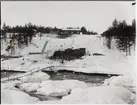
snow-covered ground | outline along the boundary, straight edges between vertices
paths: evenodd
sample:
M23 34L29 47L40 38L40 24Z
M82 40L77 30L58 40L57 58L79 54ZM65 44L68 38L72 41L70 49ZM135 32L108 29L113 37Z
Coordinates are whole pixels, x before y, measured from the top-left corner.
M74 104L79 103L97 104L135 104L136 102L136 96L135 92L131 91L134 89L130 89L126 87L130 87L134 86L135 88L135 80L136 79L128 77L127 75L125 80L125 76L119 76L117 77L113 77L113 79L111 79L107 80L107 84L105 83L104 85L100 86L89 86L85 83L81 81L75 80L64 80L60 81L54 80L56 81L48 80L44 81L35 83L18 81L12 81L5 83L1 83L2 87L1 88L1 94L2 104L6 103L23 104L30 104L35 103L39 104L56 103L60 104L64 103ZM47 101L41 101L38 99L28 95L27 93L21 92L24 90L28 92L35 91L36 91L36 94L39 94L49 96L63 96L63 98L59 100ZM16 83L17 85L18 83L19 89L15 88ZM120 79L120 80L117 79L121 78ZM131 81L133 82L128 82ZM17 97L22 97L20 98Z
M104 83L106 85L115 86L119 86L124 87L130 90L131 92L136 93L136 82L137 84L135 76L136 77L135 73L134 75L132 74L128 75L130 74L128 74L126 75L115 77L115 76L105 80Z
M1 83L2 87L1 90L2 94L1 95L2 103L8 103L21 104L28 103L26 104L35 103L39 103L43 104L52 103L79 103L102 104L135 104L136 92L136 84L135 66L135 57L133 52L131 56L126 56L122 53L114 49L110 50L103 46L103 39L101 36L83 35L75 35L71 37L64 39L58 39L55 37L50 37L50 35L46 35L40 38L36 36L32 41L33 44L30 45L21 50L18 49L18 54L20 53L24 57L13 59L5 60L1 62L1 69L9 70L26 71L28 72L25 75L27 76L23 77L21 76L18 81L10 81L5 83ZM89 73L94 73L119 74L123 74L120 76L112 77L104 81L104 84L101 86L90 86L82 81L76 80L60 80L62 81L56 80L49 80L50 77L47 73L37 72L30 75L27 75L34 71L40 70L49 66L55 66L52 70L58 70L63 69L80 72ZM62 50L73 47L73 49L78 48L86 48L86 55L82 57L84 59L79 59L70 61L66 61L62 65L59 61L47 59L47 56L51 56L56 50ZM29 92L34 91L38 94L43 95L58 96L62 96L63 98L59 100L49 101L41 101L38 99L28 95L29 94L22 92L24 91ZM41 52L42 49L46 41L48 41L45 51L48 54L42 55L28 55L29 52ZM105 55L103 56L93 56L94 53L100 53ZM4 45L1 52L5 53L4 50ZM14 87L18 84L18 89ZM48 68L44 70L49 70ZM16 101L16 97L18 97L17 99Z
M37 102L39 100L37 98L31 97L26 93L22 92L23 91L15 90L5 89L1 88L1 103L4 104L32 104Z
M135 98L135 94L133 94L129 91L126 89L122 87L108 86L101 86L99 87L92 87L85 89L78 89L72 90L72 93L68 96L63 97L63 99L61 101L64 103L83 103L98 104L128 104L126 103L131 104Z
M126 57L124 54L116 50L110 50L104 46L103 45L104 42L102 37L98 35L99 36L85 35L75 35L71 37L64 39L59 39L54 37L50 37L46 35L42 37L37 36L33 38L32 43L36 45L37 46L32 45L32 44L27 47L26 47L20 51L21 55L24 55L24 57L16 59L12 59L3 61L1 63L1 68L7 70L27 71L35 69L40 69L49 66L63 66L63 70L64 69L70 70L70 69L74 71L90 73L98 73L117 74L126 74L130 72L134 72L135 71L134 67L135 65L133 62L135 61L134 54L133 55L133 56ZM48 56L52 56L55 51L60 49L61 50L67 49L68 48L72 48L73 46L74 50L76 48L86 48L86 53L88 54L82 57L84 59L79 59L71 61L65 61L65 64L62 65L59 61L55 61L47 59L46 57ZM29 52L41 52L45 43L48 39L48 43L45 50L47 53L46 55L28 55ZM91 55L94 53L100 53L106 55L104 56L95 56ZM57 69L55 70L62 69L62 67L59 67L54 69ZM88 55L89 53L90 55L90 56ZM33 61L38 61L36 62Z
M40 87L37 91L37 93L41 94L39 93L46 95L54 95L57 96L55 95L63 96L69 92L73 89L78 88L86 88L89 86L85 85L87 84L81 81L75 80L65 80L59 81L55 80L57 81L46 81L42 82L40 86L41 88ZM47 90L49 91L46 91Z
M20 79L22 82L28 82L35 83L44 81L49 79L50 77L48 74L40 72L35 72L37 73L33 73L32 75L25 76Z

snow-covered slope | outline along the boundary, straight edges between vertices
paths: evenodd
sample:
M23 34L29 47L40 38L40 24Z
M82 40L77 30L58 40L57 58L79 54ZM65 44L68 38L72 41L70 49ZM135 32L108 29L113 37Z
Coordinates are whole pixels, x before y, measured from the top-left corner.
M95 73L118 74L135 74L135 59L134 55L128 57L114 48L110 50L103 46L103 39L100 35L95 36L83 35L75 35L65 39L58 39L54 36L46 35L41 38L37 36L33 39L31 44L23 49L17 49L16 54L20 54L24 56L16 59L12 59L6 60L1 62L1 69L10 70L25 71L29 71L25 74L39 70L48 66L55 66L52 70L58 70L63 69L80 72L89 73ZM136 82L134 78L137 76L133 75L127 75L115 77L105 80L104 86L90 87L85 83L81 81L75 80L68 80L56 81L48 80L50 77L45 73L39 72L32 75L21 78L21 81L13 81L5 83L2 83L2 87L1 89L2 93L1 95L2 103L24 104L37 103L45 103L43 104L50 103L79 103L102 104L135 104L135 84ZM65 61L64 64L61 64L60 61L52 60L47 59L47 56L51 56L56 50L63 50L68 48L74 48L72 49L81 48L86 48L86 55L82 57L84 59L78 59L70 61ZM20 91L15 88L15 84L19 84L19 89L27 91L27 92L36 91L37 94L45 95L60 96L65 96L59 101L40 101L35 98L31 97L27 94ZM42 55L28 55L29 52L41 52L42 49L46 41L48 41L45 51L48 54ZM103 56L93 56L92 53L100 53L105 55ZM7 54L4 50L5 46L3 44L2 53Z
M135 101L135 94L131 93L130 91L125 88L121 87L109 86L101 86L99 87L92 87L85 89L78 89L72 90L72 93L68 96L63 97L61 101L61 102L66 103L82 103L99 104L130 104L134 101L133 100Z
M78 88L72 90L71 94L63 97L60 101L39 101L38 104L66 104L66 103L69 104L135 104L136 102L136 95L133 93L132 93L127 89L123 87L115 86L100 86L98 87L91 87L82 89Z
M67 94L72 90L76 88L86 88L89 86L85 85L87 84L81 81L75 80L65 80L59 81L55 80L57 81L46 81L42 82L40 86L42 88L37 89L37 93L47 95L59 96L63 96Z
M18 49L17 47L16 52L17 56L20 52L20 55L25 55L29 52L41 52L42 49L46 41L48 41L48 44L45 51L48 52L52 53L56 50L60 49L64 50L62 49L73 48L71 47L75 48L79 48L83 47L87 49L86 50L92 54L93 53L106 53L106 52L103 45L103 37L102 39L100 35L74 35L65 39L59 39L56 37L51 37L56 35L50 35L46 34L40 38L37 34L36 37L34 37L31 43L30 45L29 43L29 46L22 49ZM6 44L3 39L1 42L2 47L1 50L3 52L5 52L6 46L8 43L8 39Z
M7 60L3 61L1 64L1 68L3 69L10 70L27 71L35 69L40 69L49 66L62 66L54 69L57 69L55 70L62 69L72 70L74 71L90 73L98 73L117 74L125 74L133 71L134 72L134 56L131 56L127 57L122 53L116 50L111 50L107 48L104 46L103 45L104 42L102 37L99 35L95 36L91 35L75 35L65 39L59 39L55 37L52 37L48 35L44 35L44 36L40 38L39 36L34 37L32 41L33 44L32 44L20 51L21 54L26 56L22 58ZM79 59L71 61L65 61L64 65L63 63L62 65L59 61L50 60L45 57L50 56L57 50L63 50L68 48L72 48L73 46L73 49L80 48L86 48L86 55L82 57L84 59ZM27 55L30 52L41 52L46 41L48 41L48 43L46 47L45 52L47 52L47 54L43 55ZM91 55L94 53L100 53L105 55L103 56L95 56ZM37 61L38 62L33 62L33 61ZM90 56L88 55L89 53L90 55Z
M31 97L27 94L23 92L16 90L2 89L1 90L1 103L4 104L32 104L37 102L39 100L37 98Z
M122 76L116 76L115 78L115 76L105 80L104 83L106 85L115 86L119 86L124 87L130 90L131 92L136 93L136 77L135 79L136 75L134 74L135 75L131 74L133 75L129 74L131 75L127 74Z

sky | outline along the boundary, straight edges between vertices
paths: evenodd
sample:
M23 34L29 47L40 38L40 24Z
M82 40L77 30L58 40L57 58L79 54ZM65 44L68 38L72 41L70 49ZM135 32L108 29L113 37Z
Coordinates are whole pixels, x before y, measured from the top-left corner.
M131 22L135 17L135 5L132 5L133 1L84 1L1 1L1 21L3 25L4 21L7 25L13 26L18 25L23 25L29 22L33 24L47 26L63 28L66 27L80 27L84 26L89 30L98 32L100 34L106 30L111 24L112 26L112 22L115 18L118 20L126 20L128 24L131 24Z

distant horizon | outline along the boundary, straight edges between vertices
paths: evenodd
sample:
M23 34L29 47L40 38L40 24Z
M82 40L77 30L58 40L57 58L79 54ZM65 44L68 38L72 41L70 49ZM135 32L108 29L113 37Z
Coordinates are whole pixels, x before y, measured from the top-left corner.
M112 25L112 23L115 18L119 21L125 20L129 26L129 24L131 25L132 20L135 19L135 6L132 5L133 1L77 1L28 1L9 1L11 2L6 1L2 1L1 4L1 26L2 26L4 22L6 25L13 26L18 26L16 25L23 26L29 23L29 22L33 24L34 25L40 25L46 27L50 27L54 28L55 27L59 28L74 27L81 27L85 26L88 32L88 30L96 32L100 34L107 30L108 27Z

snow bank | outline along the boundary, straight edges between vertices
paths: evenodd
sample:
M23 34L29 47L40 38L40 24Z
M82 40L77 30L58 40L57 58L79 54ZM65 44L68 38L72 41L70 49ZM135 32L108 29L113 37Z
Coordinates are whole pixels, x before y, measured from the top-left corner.
M35 91L37 91L38 88L40 88L40 83L22 83L24 84L20 84L19 87L21 90L24 90L28 92Z
M4 83L1 83L1 88L6 89L16 89L14 86L19 83L21 82L19 81L15 81L17 80L13 81L9 81Z
M85 85L87 84L81 81L75 80L64 80L60 81L56 80L58 81L54 81L48 80L50 81L43 81L40 86L42 88L38 88L37 91L38 94L48 95L57 96L64 96L69 94L69 92L75 88L86 88L89 86Z
M105 85L118 86L124 87L135 93L136 93L136 77L132 75L124 75L122 76L116 76L115 78L115 76L105 80L104 83Z
M16 59L12 59L6 60L1 62L1 69L10 70L14 70L14 68L20 66L20 64L24 63L25 61L22 60L22 58L18 58Z
M18 71L29 71L35 69L39 69L44 68L50 66L56 65L59 66L60 64L59 62L53 61L52 61L48 59L43 55L28 55L21 58L13 59L6 60L1 62L1 70L4 70L2 69L9 71L7 70L11 71L9 70Z
M35 104L61 104L61 101L53 100L51 101L39 101ZM66 102L65 104L67 104Z
M22 90L24 90L28 92L35 91L37 95L38 94L49 96L47 95L52 96L64 96L70 94L71 90L77 88L87 88L88 86L84 82L76 80L64 80L60 81L58 80L54 81L50 80L46 80L46 81L41 82L43 83L23 83L19 85L19 88Z
M23 92L16 90L1 89L1 103L4 104L30 104L35 103L39 100L37 98L31 97L27 94Z
M40 38L37 35L34 39L33 37L32 43L36 45L37 46L31 45L30 45L24 49L23 49L22 53L26 54L29 52L41 52L42 49L46 41L48 40L48 43L45 50L47 53L46 55L26 55L24 58L24 60L22 60L23 58L7 60L2 62L1 64L1 68L4 69L9 70L28 71L34 69L40 69L49 66L71 66L71 68L67 67L62 68L64 69L71 70L80 72L89 73L96 73L115 74L127 74L134 71L134 60L129 58L132 58L130 57L126 57L121 53L120 52L115 50L111 50L103 46L103 38L99 36L85 35L75 35L66 39L60 39L44 36ZM71 48L75 49L80 48L86 48L86 51L88 54L82 57L84 59L79 59L68 62L69 61L63 61L66 63L62 64L58 61L52 60L47 59L47 56L51 56L55 51L60 49L61 50L68 49L66 48ZM91 55L94 53L100 53L105 55L103 56L95 56ZM87 55L90 54L90 56ZM58 69L56 68L55 68L56 70Z
M61 103L70 103L68 104L80 103L97 104L131 104L135 103L135 101L136 95L132 93L128 90L126 88L115 86L100 86L98 87L92 87L84 89L76 89L72 90L71 94L62 98L61 101Z
M22 82L36 82L34 83L38 82L41 82L49 79L51 77L47 74L42 72L36 72L30 75L26 76L25 76L20 79Z

